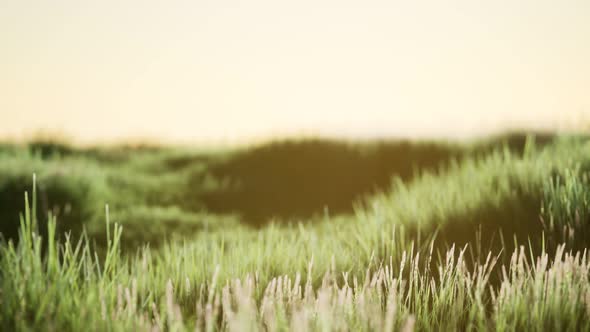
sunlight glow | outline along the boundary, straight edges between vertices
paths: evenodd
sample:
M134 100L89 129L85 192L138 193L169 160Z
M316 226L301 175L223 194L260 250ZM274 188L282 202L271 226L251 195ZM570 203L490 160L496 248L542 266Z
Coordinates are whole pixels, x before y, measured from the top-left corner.
M353 137L398 136L422 137L427 136L463 137L509 128L554 129L582 126L590 117L590 2L584 0L558 1L523 0L519 1L364 1L308 0L287 2L270 0L236 1L106 1L90 2L59 0L43 1L5 1L0 6L0 136L18 137L32 133L39 128L65 132L80 140L91 142L146 137L176 142L239 140L282 135L313 134Z

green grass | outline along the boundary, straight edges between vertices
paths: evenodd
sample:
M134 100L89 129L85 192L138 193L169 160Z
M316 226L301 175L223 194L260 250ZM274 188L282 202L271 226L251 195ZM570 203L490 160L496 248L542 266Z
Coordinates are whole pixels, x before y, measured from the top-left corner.
M39 214L43 220L48 209L58 217L58 234L71 230L78 235L84 227L91 237L104 238L103 217L102 210L105 203L109 203L115 213L114 218L129 229L126 243L143 238L154 240L152 234L161 233L158 225L167 224L165 228L173 233L182 233L187 237L206 227L198 222L207 213L208 226L225 225L233 215L246 225L261 227L272 221L283 223L306 221L329 210L331 215L350 214L354 212L354 205L366 197L388 189L394 176L409 184L420 172L438 173L452 162L489 155L493 150L506 146L510 151L518 155L523 154L526 137L522 135L507 135L470 144L431 142L346 142L311 139L296 141L279 141L264 145L228 150L214 150L202 151L183 148L145 147L121 147L78 149L64 144L42 141L34 142L26 146L0 145L0 217L3 221L0 231L8 238L16 237L18 230L18 213L24 208L21 197L23 190L30 186L30 175L36 173L39 180ZM536 139L541 146L553 141L553 136L546 135ZM174 220L191 221L192 226L184 228ZM143 224L150 224L153 231L141 234L148 229Z
M30 186L24 174L35 171L39 178L30 204L23 203L17 236L0 244L0 325L3 330L251 330L478 330L590 330L590 260L585 251L590 240L589 179L590 145L585 138L563 136L545 144L534 144L531 139L517 148L507 144L479 143L473 146L449 146L453 153L413 168L413 172L377 184L376 194L349 198L350 208L336 214L330 209L316 211L315 204L298 209L308 217L276 213L288 210L271 208L261 215L278 215L274 222L250 228L244 218L248 211L238 209L219 212L208 206L207 193L235 191L234 179L224 179L220 170L243 164L245 151L205 154L179 150L134 151L133 158L128 153L79 151L47 156L19 148L3 150L1 171L6 197L23 202L22 193L12 193L17 185ZM89 209L82 236L60 234L60 219L68 214L47 217L41 203L42 185L48 196L55 190ZM371 159L371 149L346 146ZM63 177L54 174L67 165ZM142 239L151 243L141 247Z

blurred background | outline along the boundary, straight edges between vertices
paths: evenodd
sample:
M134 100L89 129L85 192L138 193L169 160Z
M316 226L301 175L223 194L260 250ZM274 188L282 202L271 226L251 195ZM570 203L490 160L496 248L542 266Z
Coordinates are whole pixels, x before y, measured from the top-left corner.
M18 230L23 191L31 189L33 172L38 175L38 215L56 214L60 231L86 232L94 238L104 239L104 205L110 203L113 219L126 227L125 244L161 243L169 236L190 236L204 232L274 224L311 223L372 209L379 195L395 191L399 184L427 183L432 175L442 177L432 195L465 186L450 187L444 182L462 169L463 162L511 155L529 160L535 151L560 140L563 133L590 129L590 2L578 0L556 2L535 0L474 2L462 1L303 0L294 2L262 0L238 1L111 1L89 2L61 0L42 2L24 0L0 2L0 215L2 236L14 239ZM453 210L449 225L485 220L511 220L516 215L536 226L542 190L524 191L497 206L500 190L488 179L474 189L475 197L495 197L466 212L451 198L447 205ZM481 170L481 177L511 169L512 163ZM396 195L384 205L407 210ZM570 150L554 148L567 156ZM507 197L519 190L505 190Z
M89 2L61 0L42 2L25 0L0 3L0 137L18 140L42 132L66 136L77 144L89 144L141 140L180 144L231 143L301 135L355 138L398 137L422 138L427 137L463 138L513 129L546 130L587 130L590 114L590 2L582 0L552 1L524 0L516 1L390 1L306 0L291 2L264 0L240 1L111 1Z

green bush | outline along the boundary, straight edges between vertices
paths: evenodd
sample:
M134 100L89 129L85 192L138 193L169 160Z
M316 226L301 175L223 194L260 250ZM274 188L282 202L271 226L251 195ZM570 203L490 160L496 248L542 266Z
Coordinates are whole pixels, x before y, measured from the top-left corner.
M25 190L31 191L32 174L37 174L37 215L40 221L40 225L46 224L49 211L60 220L57 226L59 235L69 230L79 234L85 225L98 219L105 203L112 196L106 184L106 178L103 172L92 163L81 160L69 160L61 159L43 160L38 155L26 154L13 157L4 157L3 162L0 166L0 208L1 232L5 238L15 238L18 231L19 219L19 214L23 209L22 197Z

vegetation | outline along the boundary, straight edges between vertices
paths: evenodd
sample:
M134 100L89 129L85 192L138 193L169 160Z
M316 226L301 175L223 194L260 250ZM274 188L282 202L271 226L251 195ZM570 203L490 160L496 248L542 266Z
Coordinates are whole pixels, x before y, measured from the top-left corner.
M0 327L4 330L351 330L590 330L590 259L585 251L590 241L590 143L585 137L535 137L509 136L470 145L410 143L283 142L244 150L195 152L179 149L133 149L127 148L78 150L70 148L42 152L34 147L5 146L0 153L0 186L3 242L0 246ZM30 173L39 174L31 195L23 201L22 190L30 186Z

